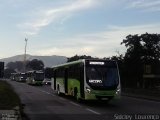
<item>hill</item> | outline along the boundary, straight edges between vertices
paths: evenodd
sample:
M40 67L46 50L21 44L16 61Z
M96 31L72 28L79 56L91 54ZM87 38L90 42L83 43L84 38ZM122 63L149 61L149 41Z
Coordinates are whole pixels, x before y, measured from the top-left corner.
M46 68L47 67L51 67L55 65L61 64L67 62L67 57L63 56L59 56L55 55L51 56L35 56L27 54L26 57L27 60L31 60L35 59L42 60ZM12 57L0 59L0 61L6 62L5 63L5 65L10 62L21 61L25 60L24 59L24 55L17 55Z

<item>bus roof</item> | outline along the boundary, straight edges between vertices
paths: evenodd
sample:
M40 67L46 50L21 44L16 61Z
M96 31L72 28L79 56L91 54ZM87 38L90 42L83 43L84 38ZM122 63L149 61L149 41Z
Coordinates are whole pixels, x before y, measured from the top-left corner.
M31 71L27 71L27 73L43 73L43 70L33 70Z
M64 66L67 66L75 64L82 63L86 60L85 59L82 59L75 61L62 64L54 66L51 68L56 68Z
M115 61L113 60L98 59L80 59L76 61L75 61L62 64L51 67L53 68L57 68L62 67L66 66L65 67L76 64L83 63L88 60L91 61Z

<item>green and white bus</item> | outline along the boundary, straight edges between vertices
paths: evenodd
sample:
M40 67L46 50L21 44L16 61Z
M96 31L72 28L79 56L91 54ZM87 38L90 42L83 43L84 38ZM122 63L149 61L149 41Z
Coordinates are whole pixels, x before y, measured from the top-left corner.
M83 99L81 100L97 100L95 99L101 100L105 99L110 100L115 97L119 97L121 92L120 79L118 68L116 61L106 60L97 60L93 59L87 60L88 59L83 59L81 60L76 61L68 63L67 63L53 67L54 75L51 86L53 90L54 90L59 94L64 93L62 94L74 96L77 100Z
M30 71L28 72L27 73L27 78L26 82L27 84L36 85L42 85L42 83L44 79L45 76L43 71Z
M17 73L11 73L10 79L13 81L16 81Z
M27 74L25 73L17 73L16 76L17 77L16 80L18 82L26 82L27 76Z

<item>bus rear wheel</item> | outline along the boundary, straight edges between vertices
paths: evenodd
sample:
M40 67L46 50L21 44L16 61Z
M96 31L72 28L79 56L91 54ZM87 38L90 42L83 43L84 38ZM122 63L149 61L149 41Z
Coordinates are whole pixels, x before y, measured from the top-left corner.
M74 94L73 95L76 100L78 98L77 94L78 92L77 88L74 88Z

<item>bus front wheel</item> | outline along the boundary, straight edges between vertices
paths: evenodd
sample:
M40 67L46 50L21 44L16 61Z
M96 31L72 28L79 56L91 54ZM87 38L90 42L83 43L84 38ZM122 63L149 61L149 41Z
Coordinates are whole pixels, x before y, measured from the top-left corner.
M76 88L74 88L74 95L73 95L75 100L79 101L77 102L82 102L81 98L79 98L78 93L78 89Z

